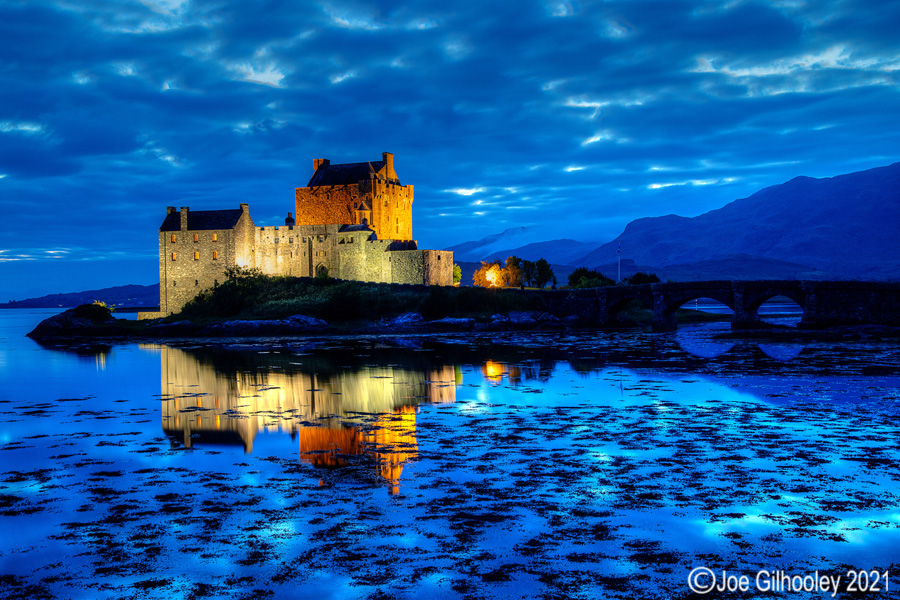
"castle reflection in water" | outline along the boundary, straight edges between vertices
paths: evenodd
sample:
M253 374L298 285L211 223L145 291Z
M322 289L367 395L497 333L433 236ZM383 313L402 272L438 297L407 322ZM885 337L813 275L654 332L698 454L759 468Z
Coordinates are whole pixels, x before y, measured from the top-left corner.
M461 383L461 372L452 365L430 366L417 370L390 365L365 365L337 368L333 364L324 368L293 361L302 360L289 353L252 352L212 353L162 346L143 347L160 352L162 428L169 437L189 448L195 445L220 444L243 446L245 453L251 453L258 432L285 432L298 441L299 454L302 460L318 467L337 468L345 465L348 457L370 458L381 477L389 483L392 493L397 493L404 464L417 456L416 421L417 405L424 403L448 403L456 401L456 385Z

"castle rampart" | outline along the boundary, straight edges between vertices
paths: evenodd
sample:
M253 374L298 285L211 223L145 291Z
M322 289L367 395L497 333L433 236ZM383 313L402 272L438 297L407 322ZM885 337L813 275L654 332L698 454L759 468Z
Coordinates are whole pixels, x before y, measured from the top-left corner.
M202 290L210 288L225 280L225 271L230 267L256 268L269 275L312 277L325 273L334 278L372 282L436 285L452 285L453 252L418 249L412 233L413 186L400 185L393 167L393 155L384 152L382 161L333 166L327 159L315 159L315 171L309 187L296 190L297 220L289 214L283 226L255 226L246 203L234 210L190 211L189 207L168 207L159 235L160 307L159 313L141 312L139 319L173 315ZM355 182L348 182L362 175L367 176ZM379 231L397 234L381 236Z
M378 237L402 240L412 240L412 205L414 198L414 186L401 184L394 169L392 153L383 153L381 161L332 165L328 159L317 159L313 160L314 172L307 186L295 189L295 202L297 217L296 225L313 225L334 223L357 224L367 224L373 229Z

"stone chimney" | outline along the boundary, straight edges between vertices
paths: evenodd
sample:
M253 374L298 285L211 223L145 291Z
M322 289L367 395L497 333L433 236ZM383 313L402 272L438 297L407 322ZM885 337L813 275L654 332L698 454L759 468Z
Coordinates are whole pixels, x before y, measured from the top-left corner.
M181 231L187 231L188 227L188 219L189 207L180 207L180 227Z
M291 227L295 226L295 220L291 212L288 212L288 216L285 220L285 225Z
M394 170L394 166L393 162L394 154L387 152L383 152L382 155L385 166L385 177L389 179L396 179L396 174Z
M246 213L249 211L249 207L248 203L241 203L240 206L242 213Z
M314 171L318 171L318 169L322 166L326 166L330 165L330 160L328 159L314 159L313 164L314 162Z
M167 206L166 209L166 214L167 216L176 212L177 212L175 207Z

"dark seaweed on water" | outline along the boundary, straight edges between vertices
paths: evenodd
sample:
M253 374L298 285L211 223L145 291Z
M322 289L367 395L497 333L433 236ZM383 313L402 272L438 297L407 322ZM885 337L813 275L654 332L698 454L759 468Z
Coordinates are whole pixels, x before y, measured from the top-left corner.
M46 399L37 380L0 395L0 598L692 598L686 575L697 565L744 575L777 568L791 574L845 574L849 568L891 571L900 590L900 491L897 341L752 342L716 339L716 327L696 327L673 334L518 333L466 336L327 338L162 346L113 345L91 354L83 348L40 349L43 360L73 361L69 393ZM119 369L152 370L148 378L111 390L105 382ZM859 597L844 589L836 597Z

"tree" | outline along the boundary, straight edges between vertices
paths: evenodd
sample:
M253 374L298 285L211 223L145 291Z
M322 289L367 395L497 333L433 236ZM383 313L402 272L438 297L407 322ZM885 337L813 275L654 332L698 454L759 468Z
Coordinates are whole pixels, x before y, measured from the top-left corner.
M540 258L535 264L536 267L535 286L541 288L545 287L553 278L554 274L548 262L544 258Z
M255 279L262 278L264 274L259 268L253 268L238 266L231 266L224 269L224 274L227 279Z
M522 272L522 259L515 256L509 256L506 261L506 278L507 286L512 287L519 287L523 285Z
M583 266L578 268L568 275L568 284L570 287L583 288L611 286L616 284L611 278L607 277L598 271Z
M628 285L636 285L652 283L660 283L660 278L654 273L636 272L625 280Z
M536 277L536 265L534 261L524 260L522 264L522 270L521 274L522 282L525 286L533 287Z
M475 286L484 287L501 287L505 285L506 276L505 271L502 267L499 258L492 261L481 261L482 266L476 271L473 277L473 282Z
M462 276L461 267L457 264L453 264L453 283L456 287L460 284Z

